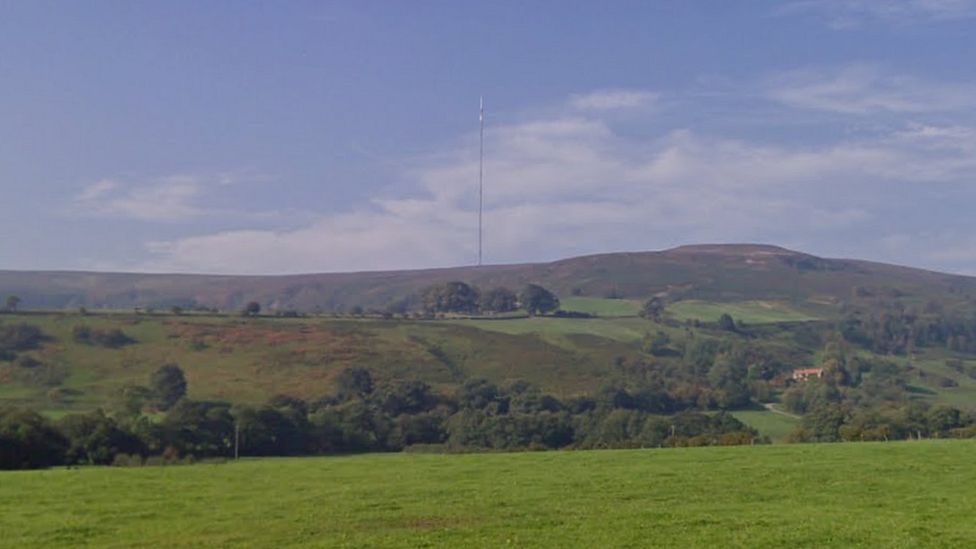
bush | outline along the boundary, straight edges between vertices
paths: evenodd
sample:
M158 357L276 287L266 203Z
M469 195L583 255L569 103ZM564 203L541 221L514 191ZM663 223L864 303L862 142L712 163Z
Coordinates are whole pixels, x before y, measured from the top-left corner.
M120 348L135 342L135 340L120 330L116 329L107 330L93 329L86 325L76 325L72 331L72 336L75 342L91 345L96 345L108 348Z
M150 379L150 389L156 398L158 406L163 410L167 410L173 406L178 401L186 395L187 389L187 382L183 371L177 364L166 364L154 372Z

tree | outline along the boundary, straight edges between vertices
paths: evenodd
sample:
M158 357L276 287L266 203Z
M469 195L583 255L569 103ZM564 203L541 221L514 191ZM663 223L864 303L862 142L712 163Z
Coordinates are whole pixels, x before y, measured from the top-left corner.
M725 331L733 332L737 331L736 323L732 317L728 313L723 313L718 321L718 329Z
M439 312L472 313L477 312L480 297L477 289L463 282L454 281L429 287L423 292L423 305L425 310L429 312Z
M257 316L261 310L261 306L258 302L254 301L249 301L245 306L242 311L242 316L246 316L250 317Z
M86 414L71 414L61 419L57 426L62 434L67 437L69 444L66 454L66 461L70 463L107 465L111 463L117 454L145 454L145 447L138 437L120 428L114 419L107 416L100 409Z
M400 380L392 383L383 388L380 401L382 409L391 416L398 416L402 414L416 414L430 410L437 405L437 400L433 394L430 386L426 382L415 380Z
M346 368L340 372L336 380L337 386L337 396L339 400L344 401L356 398L362 399L373 392L374 387L372 377L368 369L358 367Z
M665 308L665 303L660 297L653 297L644 303L639 314L641 317L656 322L660 321Z
M197 456L232 455L232 450L235 432L235 419L231 412L231 405L224 402L200 402L181 398L167 413L160 425L164 433L168 445L176 449L180 454Z
M746 382L747 368L741 360L729 353L721 353L715 360L707 375L709 382L716 391L714 397L718 406L724 409L738 408L748 404L750 395Z
M500 404L500 393L497 386L487 380L480 378L473 378L465 381L463 385L458 389L457 400L459 407L465 409L480 410L484 410L493 404ZM508 405L506 405L492 407L494 412L500 407L503 414Z
M153 399L153 391L147 387L133 384L127 384L117 394L114 404L114 411L119 415L131 417L136 417L141 416L144 406Z
M543 314L557 310L560 305L559 299L547 289L535 284L529 284L519 293L519 303L530 315Z
M21 298L15 295L11 295L6 298L6 310L10 312L16 312L21 302Z
M150 389L152 390L160 409L167 410L187 394L187 382L183 371L178 365L170 363L163 366L154 372L150 378Z
M47 467L63 463L68 444L67 440L47 419L35 412L11 407L0 407L0 470L9 469L23 469Z
M677 354L668 347L671 341L669 334L660 330L653 334L646 334L641 343L641 349L642 351L655 356L664 356L670 354Z
M482 294L480 302L481 310L500 313L513 311L517 309L517 297L510 289L503 287L496 287Z

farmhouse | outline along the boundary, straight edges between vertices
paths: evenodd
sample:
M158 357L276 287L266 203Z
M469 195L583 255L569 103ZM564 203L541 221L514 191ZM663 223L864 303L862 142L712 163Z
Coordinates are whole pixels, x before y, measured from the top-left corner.
M801 381L813 377L819 378L823 377L824 373L823 368L805 368L801 369L797 369L793 370L792 375L792 379L795 381Z

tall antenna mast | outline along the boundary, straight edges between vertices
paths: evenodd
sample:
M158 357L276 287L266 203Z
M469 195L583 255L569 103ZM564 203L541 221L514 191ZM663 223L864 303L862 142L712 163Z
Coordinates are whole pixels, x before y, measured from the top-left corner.
M481 95L479 109L479 200L478 211L478 260L477 265L481 267L483 259L483 226L482 222L483 216L483 170L484 148L484 102L483 97Z

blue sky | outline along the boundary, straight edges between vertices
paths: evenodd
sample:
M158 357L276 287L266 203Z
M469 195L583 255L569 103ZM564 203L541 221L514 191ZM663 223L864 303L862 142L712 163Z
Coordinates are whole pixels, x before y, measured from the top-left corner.
M476 259L477 97L487 98L485 262L524 262L619 250L650 250L701 242L763 242L835 257L857 257L976 275L976 62L976 0L722 2L154 2L0 2L0 268L263 274L469 265Z

